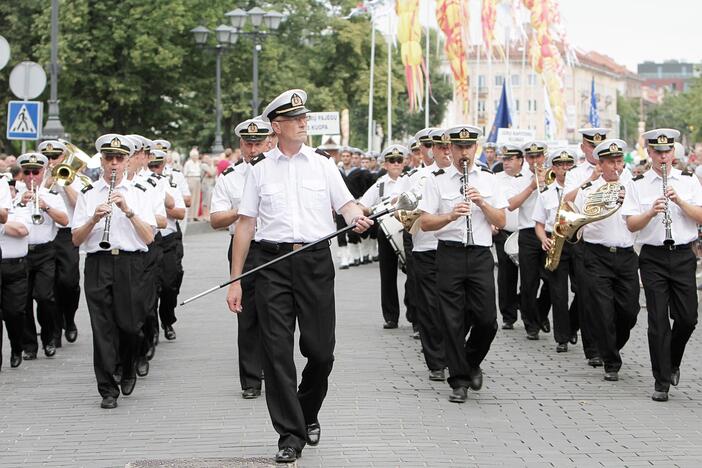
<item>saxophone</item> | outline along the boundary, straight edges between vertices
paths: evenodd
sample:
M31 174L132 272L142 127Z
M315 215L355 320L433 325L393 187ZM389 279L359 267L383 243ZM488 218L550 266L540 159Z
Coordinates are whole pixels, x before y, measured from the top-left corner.
M562 201L559 206L553 228L553 243L547 253L545 264L545 268L550 271L555 271L559 264L562 251L565 241L577 236L576 242L581 237L581 228L587 224L604 219L612 215L621 207L622 201L618 195L624 187L618 182L606 182L595 191L587 195L581 214L573 204L574 203Z

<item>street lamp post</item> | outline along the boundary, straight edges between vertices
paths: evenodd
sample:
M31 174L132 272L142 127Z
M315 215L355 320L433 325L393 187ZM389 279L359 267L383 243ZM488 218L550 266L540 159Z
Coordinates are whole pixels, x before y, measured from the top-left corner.
M60 122L59 113L59 103L57 95L58 67L58 7L59 9L58 0L51 0L51 50L50 61L50 95L47 122L43 132L45 138L50 138L54 139L64 137L64 128Z

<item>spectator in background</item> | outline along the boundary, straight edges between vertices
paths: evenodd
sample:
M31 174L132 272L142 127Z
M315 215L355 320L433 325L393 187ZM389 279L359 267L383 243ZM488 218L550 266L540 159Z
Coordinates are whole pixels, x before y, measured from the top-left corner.
M212 191L217 173L216 171L216 167L213 160L210 155L203 155L201 162L201 184L202 202L201 217L209 219L209 209Z
M16 157L13 155L8 155L5 159L5 163L6 163L8 167L13 165L16 164Z
M237 162L241 160L242 157L240 148L236 148L233 153L232 160L232 164L236 164Z
M224 154L223 158L217 163L216 174L219 175L226 169L237 161L233 161L234 153L231 148L227 148L223 154Z
M189 158L185 163L183 167L183 174L185 177L192 197L192 201L188 211L188 219L191 220L198 221L198 211L200 207L201 193L201 182L202 172L199 152L197 147L193 147L189 154Z

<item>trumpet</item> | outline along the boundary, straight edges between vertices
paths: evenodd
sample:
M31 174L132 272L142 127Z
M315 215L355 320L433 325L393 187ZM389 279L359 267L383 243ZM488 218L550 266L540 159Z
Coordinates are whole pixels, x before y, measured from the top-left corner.
M32 224L37 225L43 224L45 219L44 218L40 211L39 202L39 198L38 187L35 187L34 181L32 180L30 185L30 189L33 193L33 207L31 216Z
M464 246L470 246L475 245L474 242L472 226L472 205L469 197L467 193L469 186L469 179L468 162L466 158L462 162L463 177L462 184L462 189L464 197L464 201L469 204L469 209L468 213L466 217L466 239L464 242Z
M99 246L101 249L108 250L111 248L111 244L109 240L110 235L110 231L111 221L112 212L110 211L105 218L105 223L102 238L100 242L99 241ZM111 173L110 182L107 199L107 203L110 203L110 201L116 181L117 173L116 169L112 169Z
M668 199L667 194L668 181L667 172L667 164L662 162L661 167L662 187L663 195L665 198L665 209L663 219L663 223L665 227L665 234L664 245L669 246L674 245L675 242L672 236L672 219L670 215L670 211Z

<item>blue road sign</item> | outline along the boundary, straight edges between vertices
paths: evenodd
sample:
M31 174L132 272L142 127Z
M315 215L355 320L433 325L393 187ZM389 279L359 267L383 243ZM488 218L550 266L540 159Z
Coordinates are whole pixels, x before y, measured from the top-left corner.
M8 108L7 138L11 140L37 140L41 137L43 103L35 101L9 101Z

